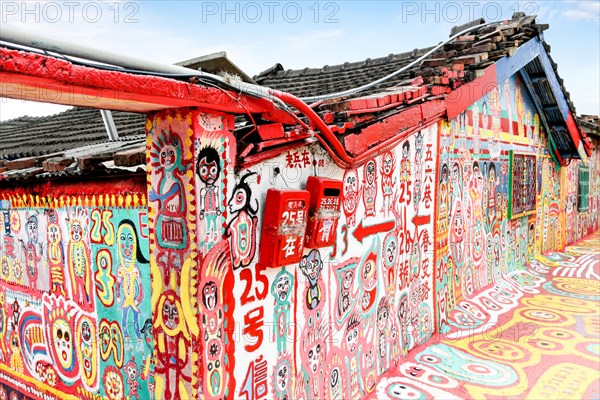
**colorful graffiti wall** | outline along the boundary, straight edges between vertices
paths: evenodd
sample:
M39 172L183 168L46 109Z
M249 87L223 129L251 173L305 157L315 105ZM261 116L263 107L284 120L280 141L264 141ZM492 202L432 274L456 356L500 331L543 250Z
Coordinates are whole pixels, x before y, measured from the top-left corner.
M232 315L235 304L232 295L234 264L246 262L230 251L229 241L223 240L229 215L226 193L234 181L231 160L235 159L231 130L233 126L233 116L208 115L195 111L182 111L174 113L160 112L148 119L148 140L149 172L148 176L150 243L150 259L152 283L153 330L156 342L155 363L156 397L166 399L231 397L235 383L233 369L235 364Z
M375 157L359 168L345 171L337 168L327 154L317 145L295 149L237 174L234 189L227 201L231 213L226 227L234 266L236 308L234 313L239 350L235 363L236 389L235 396L251 399L270 398L358 398L372 391L379 375L410 349L429 338L433 330L433 236L436 187L437 132L435 126L408 138L394 149ZM300 253L300 261L276 268L266 268L258 262L259 252L268 250L261 240L264 235L263 216L278 211L264 208L267 189L303 189L310 175L342 181L340 219L334 232L325 223L319 232L324 236L335 235L334 246L303 249L300 241L288 236L282 250L290 256ZM306 218L301 212L296 218Z
M5 200L0 200L1 231L0 282L0 396L18 392L29 393L33 398L147 399L153 396L153 343L150 300L150 271L148 259L148 227L144 186L139 184L139 193L60 196L52 197L41 191L36 194L2 194ZM104 186L106 194L111 186Z
M524 267L528 260L547 250L556 250L597 229L597 216L590 214L580 215L576 214L577 162L570 168L559 168L548 153L547 137L540 124L540 119L518 75L514 75L498 86L456 118L440 124L440 166L438 175L439 193L436 225L437 279L436 283L438 328L442 334L464 324L475 316L455 309L462 299L469 299L507 274ZM519 203L532 200L536 207L530 212L514 213ZM597 154L589 160L596 165L592 170L597 170ZM597 207L597 189L593 203L593 207ZM514 179L520 179L519 185L515 185ZM573 183L565 185L565 179ZM511 165L511 150L514 154Z

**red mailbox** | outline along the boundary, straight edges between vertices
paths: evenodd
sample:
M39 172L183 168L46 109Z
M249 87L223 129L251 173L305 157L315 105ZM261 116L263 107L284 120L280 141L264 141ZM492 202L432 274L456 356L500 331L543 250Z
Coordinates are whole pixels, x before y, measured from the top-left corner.
M342 186L342 181L312 176L307 179L306 189L310 194L310 200L308 224L306 233L305 242L306 247L315 248L330 246L334 244L336 239L336 231L340 213Z
M261 238L259 263L268 267L277 267L297 263L301 260L304 246L304 238L308 215L309 192L305 190L283 190L269 189L267 192Z

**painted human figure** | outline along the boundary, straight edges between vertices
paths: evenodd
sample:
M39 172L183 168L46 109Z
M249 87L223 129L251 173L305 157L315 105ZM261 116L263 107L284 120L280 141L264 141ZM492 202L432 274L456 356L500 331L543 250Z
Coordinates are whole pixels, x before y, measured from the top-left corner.
M518 79L515 86L515 98L517 117L518 137L524 137L525 133L524 125L525 121L525 108L523 98L520 81Z
M121 304L122 310L122 316L121 325L124 332L125 339L130 338L129 315L132 314L134 331L137 338L138 344L141 350L142 339L139 324L140 305L144 296L141 273L139 264L148 264L148 260L144 256L141 251L137 231L133 222L129 219L125 219L120 222L117 232L117 239L119 262L117 269L116 291L117 301Z
M190 334L187 327L180 298L173 290L169 289L160 295L155 312L156 318L154 322L154 329L156 348L156 359L155 372L165 376L163 399L171 400L189 398L187 391L182 391L186 382L191 382L191 377L185 373L185 369L189 361Z
M367 217L376 215L375 210L375 206L377 194L376 164L374 160L369 160L365 166L363 172L363 201L365 208L365 216Z
M381 184L383 196L383 205L381 211L386 217L392 212L393 204L393 195L395 183L395 178L392 176L395 169L396 160L394 154L390 151L383 154L380 167L381 180Z
M258 206L258 200L254 200L256 205L252 206L252 192L247 180L250 176L257 175L253 172L249 172L244 175L234 189L228 204L233 217L227 225L226 232L226 236L229 237L233 264L234 269L246 267L251 263L255 255L256 247L256 230Z
M390 358L390 349L389 336L388 319L389 311L388 302L386 297L382 297L377 308L377 319L376 323L377 327L377 347L378 373L379 375L385 372L389 368Z
M138 392L140 387L140 383L138 381L138 377L140 377L140 372L135 362L135 358L136 357L132 356L131 360L129 360L125 366L125 371L126 381L128 385L129 389L128 397L130 400L134 398L141 400Z
M26 213L27 222L26 223L27 243L22 243L25 255L25 263L27 275L32 289L37 289L38 265L42 258L42 247L41 243L38 243L38 219L36 214L32 214Z
M496 204L496 190L498 183L496 168L495 164L491 161L489 165L488 178L488 211L488 224L492 224L496 215L496 207L501 207L501 204Z
M358 313L354 313L349 318L343 342L345 353L345 359L347 375L346 377L347 387L347 398L356 399L361 397L361 390L360 386L362 382L360 366L360 356L362 352L362 346L359 338L361 330L360 328L361 318Z
M47 241L48 239L47 250L48 266L50 274L50 291L58 295L66 296L66 285L64 272L65 262L64 251L61 228L60 227L57 213L54 209L47 212Z
M400 163L400 181L409 181L411 172L410 157L410 144L408 140L402 144L402 157Z
M350 169L345 171L343 178L343 202L342 204L346 220L348 226L354 226L356 221L355 214L357 210L359 201L360 185L357 171L353 169Z
M308 286L306 294L306 304L308 309L311 310L315 309L321 301L322 291L318 283L323 266L320 253L317 249L312 249L308 255L304 256L300 262L299 266L302 273L308 280Z
M81 305L91 309L92 304L91 287L91 266L90 262L89 249L84 241L84 229L80 220L76 218L69 219L70 240L67 253L67 265L69 266L70 278L73 299Z
M217 183L221 170L221 158L217 150L211 147L204 147L199 152L197 158L196 171L201 182L206 185L200 189L200 196L199 219L206 219L206 241L210 243L216 241L218 237L218 231L217 217L221 215L221 211L219 189Z
M277 345L277 353L281 354L286 351L287 343L290 327L291 295L294 284L294 276L284 268L277 274L271 288L271 292L275 299L274 314L274 319L276 326L274 332Z
M152 145L150 152L152 161L151 165L158 175L156 188L152 187L149 192L149 201L158 203L158 214L156 218L156 242L160 250L157 259L165 274L165 281L169 283L172 271L176 273L178 279L182 264L180 251L188 245L187 241L186 204L183 177L186 170L184 164L180 138L174 133L163 130L162 134Z
M416 135L415 142L415 153L414 160L416 168L416 172L419 176L420 175L422 163L423 153L424 139L422 134L420 130Z

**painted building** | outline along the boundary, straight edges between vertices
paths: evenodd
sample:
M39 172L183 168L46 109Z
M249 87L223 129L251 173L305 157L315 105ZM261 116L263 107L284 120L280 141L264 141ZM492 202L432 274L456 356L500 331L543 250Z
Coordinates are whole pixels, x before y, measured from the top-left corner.
M101 185L93 184L94 174L71 185L56 180L44 185L16 181L7 170L0 194L4 223L2 238L3 316L0 334L0 390L27 396L107 398L358 398L372 393L379 376L436 333L448 334L479 322L478 311L461 307L462 299L470 299L519 270L541 252L556 250L598 229L599 181L597 128L587 138L576 123L574 109L550 59L534 16L515 15L511 21L482 25L480 21L453 29L453 39L425 58L426 49L322 69L286 71L279 64L254 78L255 83L271 88L270 97L249 96L194 83L94 69L93 73L104 79L92 83L83 78L92 68L56 60L52 71L40 67L47 56L0 49L4 61L0 72L8 83L41 88L36 73L51 81L74 84L83 92L99 89L106 108L147 113L144 183L127 173ZM329 99L313 98L358 87L404 67L396 76L362 92ZM491 310L504 300L500 291L481 303ZM128 104L110 103L116 93L127 93ZM90 106L83 95L70 104ZM5 164L20 170L16 159Z

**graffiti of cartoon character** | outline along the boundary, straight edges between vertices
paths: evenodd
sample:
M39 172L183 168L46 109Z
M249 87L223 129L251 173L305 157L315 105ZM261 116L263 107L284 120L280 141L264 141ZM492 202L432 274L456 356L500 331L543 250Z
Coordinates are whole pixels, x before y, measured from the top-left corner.
M400 181L409 181L411 172L410 153L410 144L408 140L402 144L402 157L400 163Z
M286 400L290 398L289 391L290 391L292 371L290 363L287 359L283 359L274 367L273 380L273 386L275 398L282 399Z
M394 154L390 151L388 151L382 155L382 161L380 167L381 181L381 185L383 196L383 205L381 211L387 217L391 212L393 207L392 203L393 201L392 197L394 192L395 180L393 176L396 160Z
M365 217L375 216L375 206L377 194L377 189L376 166L375 160L369 160L365 166L363 172L364 175L363 180L363 201L365 208Z
M343 207L347 223L350 226L354 226L356 221L355 213L356 213L358 207L360 187L357 171L353 169L345 171L343 179Z
M347 379L348 384L347 394L349 398L355 399L361 397L360 383L361 381L360 361L359 359L362 352L362 345L359 345L359 328L362 319L358 313L354 313L349 318L344 339L344 345L346 352L345 360L346 364L346 369L348 374Z
M117 270L117 278L116 285L117 301L121 303L122 311L122 316L121 325L124 332L124 337L129 339L129 314L131 313L133 317L133 322L134 332L137 338L139 350L141 350L142 344L142 339L139 326L140 305L144 296L141 273L139 264L148 264L148 260L143 255L140 248L140 243L134 223L128 219L123 219L119 225L117 232L117 240L119 256L119 264Z
M140 400L139 392L140 384L137 379L140 375L140 371L135 362L135 358L133 355L131 359L125 366L125 371L126 381L129 387L129 400L133 399L134 397Z
M165 375L165 385L164 398L169 400L189 398L188 392L182 392L185 382L191 382L191 377L184 372L189 360L190 335L184 317L180 297L170 288L159 296L155 313L154 329L156 344L156 359L155 372Z
M219 187L217 183L221 170L221 158L216 149L209 147L204 147L198 154L197 158L196 171L201 182L206 185L200 189L200 200L199 215L200 219L206 219L206 242L216 241L218 236L217 217L221 215L221 209L219 191Z
M290 328L291 291L294 284L294 276L284 268L277 274L271 288L271 292L275 299L274 316L274 320L277 326L274 332L277 344L277 351L279 355L285 352Z
M517 116L518 136L524 137L525 133L524 124L525 126L525 107L521 87L521 82L517 75L517 81L515 85L515 99Z
M59 376L66 382L73 382L78 378L80 374L79 370L80 366L76 349L75 335L73 333L75 315L78 311L73 303L65 304L63 298L51 298L45 299L44 306L46 337L51 356L54 362L53 364Z
M21 240L22 245L24 250L26 271L29 279L30 285L33 290L37 289L38 265L42 258L42 244L38 242L38 219L36 214L32 214L26 213L26 231L28 239L26 244Z
M254 208L251 203L252 197L252 192L250 187L246 180L251 176L256 175L256 172L250 172L242 176L239 182L235 187L232 195L228 203L231 212L233 216L226 228L226 234L230 239L230 245L234 269L246 267L251 263L255 255L256 245L256 230L258 206L258 200L255 200Z
M318 281L320 278L320 274L323 268L323 264L320 253L317 249L312 249L308 255L304 256L300 262L299 266L302 273L308 280L308 286L306 294L306 304L309 310L315 310L321 301L322 293Z
M93 390L97 389L98 381L98 351L96 329L97 325L96 320L91 318L86 315L82 315L77 322L76 333L76 340L77 356L80 361L82 382L87 390Z
M51 292L65 296L66 297L64 267L64 251L61 228L59 224L57 212L54 210L47 210L47 238L48 242L47 249L48 267L50 272Z
M422 131L419 131L415 139L415 155L414 160L417 174L420 175L422 163L423 148L424 142L423 136L421 132Z
M93 309L92 304L93 298L91 295L91 271L92 267L90 261L89 249L87 245L84 241L85 232L83 227L84 225L80 219L75 217L68 219L70 238L67 255L67 264L69 267L71 287L74 300L80 305L88 309Z
M497 174L495 164L491 161L489 165L488 180L488 223L491 225L496 215L496 207L501 207L501 204L496 204L496 192L498 184Z
M386 297L382 297L377 308L377 337L378 349L377 353L378 355L378 371L380 375L389 368L390 357L389 350L389 344L388 313L389 315L388 301Z
M156 233L156 242L161 251L159 257L159 262L165 275L165 281L169 283L172 269L179 275L182 264L179 252L187 246L187 236L185 187L183 179L187 169L184 164L181 141L175 133L163 130L161 135L155 140L150 149L151 167L158 175L157 188L150 188L149 197L150 202L158 202L158 207L155 227Z
M353 311L357 296L357 291L353 290L354 286L354 280L356 273L355 271L358 266L359 258L352 258L343 264L339 265L335 271L338 284L339 291L337 295L337 306L336 319L339 326L341 326L349 314Z

